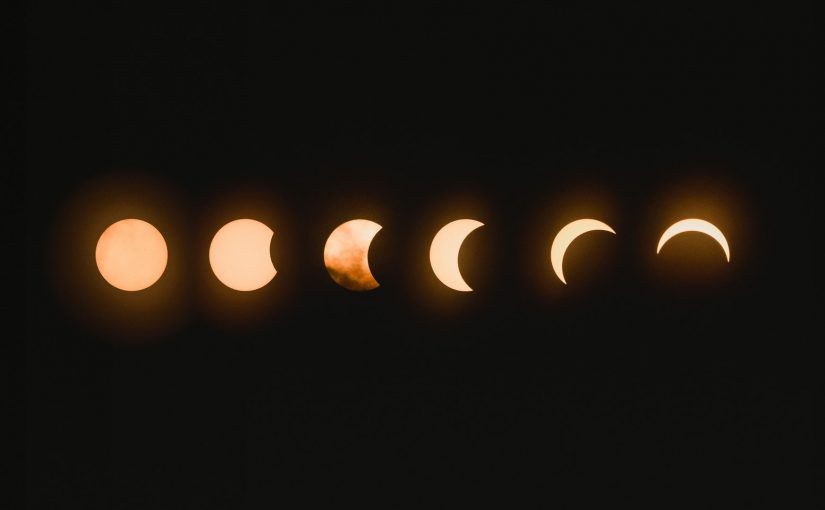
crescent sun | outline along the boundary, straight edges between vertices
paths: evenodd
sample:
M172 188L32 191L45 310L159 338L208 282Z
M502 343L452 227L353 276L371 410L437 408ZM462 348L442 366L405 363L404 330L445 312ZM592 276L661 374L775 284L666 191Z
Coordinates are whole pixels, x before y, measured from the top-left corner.
M430 249L430 263L437 278L446 286L457 291L468 292L473 290L464 280L460 272L458 257L461 246L466 237L473 231L484 224L473 219L460 219L449 223L440 229L433 239Z
M576 238L585 233L592 231L605 231L615 234L615 231L608 225L600 221L592 219L580 219L570 223L561 229L555 237L552 244L551 251L551 264L555 273L562 283L567 284L563 272L563 262L564 256L569 246Z
M344 288L355 291L363 291L375 289L380 285L370 271L368 260L368 251L371 243L376 234L381 230L382 226L374 222L363 219L354 219L346 222L338 226L330 235L325 245L324 252L324 263L332 279Z
M662 248L670 239L679 234L686 232L698 232L703 233L711 237L720 245L724 252L728 263L730 260L730 249L727 241L723 233L713 224L705 220L693 218L678 221L669 227L662 235L659 241L656 252L658 254Z

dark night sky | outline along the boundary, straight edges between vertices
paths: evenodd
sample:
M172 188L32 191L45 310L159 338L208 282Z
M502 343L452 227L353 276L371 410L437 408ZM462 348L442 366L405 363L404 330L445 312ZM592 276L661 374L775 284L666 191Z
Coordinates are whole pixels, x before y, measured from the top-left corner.
M27 495L31 508L253 508L285 504L290 496L333 498L396 487L391 505L439 506L426 496L430 487L451 487L469 495L529 496L549 507L566 499L624 501L781 502L789 509L822 494L821 431L822 293L818 228L822 205L817 153L821 153L821 89L814 86L813 15L757 11L712 14L605 12L597 16L500 16L494 21L277 20L256 4L174 11L117 3L102 12L33 2L27 14L25 140L27 247L26 427ZM157 288L139 296L118 294L94 273L94 241L106 225L133 213L157 225L169 241L170 265ZM264 220L276 231L272 251L278 275L263 291L238 296L217 284L206 263L210 236L225 222L246 215ZM370 293L350 293L335 285L323 268L323 244L335 225L358 216L384 225L370 250L371 267L382 287ZM462 216L486 223L466 241L460 260L473 294L454 294L437 284L427 264L428 242L441 225ZM561 225L584 215L605 220L619 235L582 237L568 252L565 289L552 277L548 245ZM713 241L693 238L672 241L667 256L652 253L663 228L686 215L704 215L728 234L733 260L727 265Z

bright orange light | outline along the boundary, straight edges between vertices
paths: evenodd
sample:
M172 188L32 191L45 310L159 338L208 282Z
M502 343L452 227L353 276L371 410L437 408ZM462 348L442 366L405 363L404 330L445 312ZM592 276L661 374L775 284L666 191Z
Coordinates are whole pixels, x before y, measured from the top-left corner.
M336 283L350 290L362 291L377 288L379 284L372 275L368 262L368 252L371 241L382 227L374 222L362 219L356 219L344 223L336 228L329 237L324 248L324 259L325 265L330 275Z
M166 243L162 235L153 225L138 219L124 219L109 226L101 235L96 246L95 259L99 272L108 283L117 288L126 291L138 291L150 287L161 277L167 264L168 255Z
M209 255L210 264L215 275L226 286L239 291L252 291L261 288L271 281L277 273L270 256L270 245L274 232L263 223L250 219L238 219L223 226L215 235L210 246Z

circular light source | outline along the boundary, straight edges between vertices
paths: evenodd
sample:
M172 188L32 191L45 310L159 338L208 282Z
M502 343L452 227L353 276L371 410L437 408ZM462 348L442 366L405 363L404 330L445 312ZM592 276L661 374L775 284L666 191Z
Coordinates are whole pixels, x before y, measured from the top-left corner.
M150 287L161 277L167 264L168 255L166 243L160 232L151 224L139 219L123 219L109 226L101 235L96 246L95 258L98 269L105 280L114 287L126 291L138 291Z

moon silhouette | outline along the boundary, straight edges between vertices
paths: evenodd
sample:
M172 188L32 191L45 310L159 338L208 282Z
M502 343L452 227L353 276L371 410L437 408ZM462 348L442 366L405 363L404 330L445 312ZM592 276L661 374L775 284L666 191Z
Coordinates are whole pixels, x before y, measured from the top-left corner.
M567 285L563 272L563 258L569 246L576 238L585 233L592 231L606 231L615 234L615 231L608 225L600 221L592 219L580 219L570 223L561 229L556 236L553 241L551 249L551 262L554 272L563 283Z
M166 243L161 233L151 224L139 219L123 219L109 226L101 235L96 246L95 255L96 264L100 273L107 282L118 289L126 291L140 291L153 285L162 275L167 264L168 254Z
M672 238L677 235L686 232L699 232L707 235L716 240L723 250L727 261L730 262L730 251L728 243L724 235L716 226L709 222L701 219L690 218L678 221L669 227L662 235L659 241L656 252L659 253L664 245Z
M484 224L473 219L460 219L449 223L440 229L433 239L430 250L430 263L437 278L446 286L457 291L468 292L473 290L464 280L460 272L458 257L461 246L466 237L473 231Z
M261 288L271 281L277 273L270 256L270 247L273 231L263 223L250 219L237 219L223 226L214 236L210 246L209 255L210 264L215 275L223 284L232 289L240 291L253 291Z
M365 291L377 288L379 284L371 273L368 262L368 252L372 239L381 230L382 226L372 221L361 219L354 219L346 222L338 226L330 235L324 247L324 263L332 279L341 286L349 290L358 291Z

